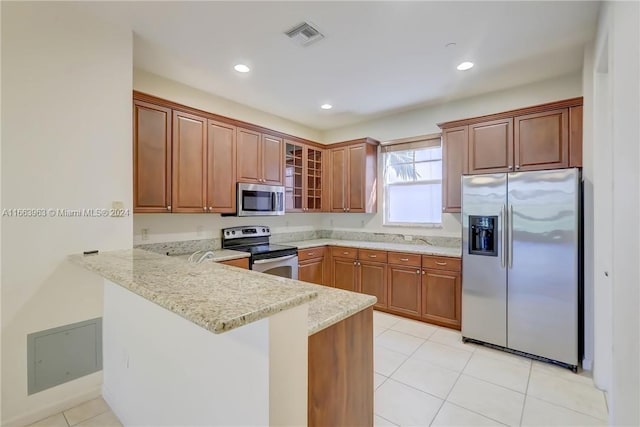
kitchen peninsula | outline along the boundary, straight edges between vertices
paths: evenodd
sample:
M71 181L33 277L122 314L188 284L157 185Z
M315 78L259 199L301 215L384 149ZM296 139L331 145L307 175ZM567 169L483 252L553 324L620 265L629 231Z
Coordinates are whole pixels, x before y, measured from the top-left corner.
M348 424L371 425L373 421L373 354L372 305L377 301L374 297L263 274L211 262L191 264L178 257L169 257L137 249L83 256L72 255L70 261L105 278L103 347L104 351L104 397L124 425L264 425L291 424L325 425ZM348 409L342 407L345 401L351 402Z

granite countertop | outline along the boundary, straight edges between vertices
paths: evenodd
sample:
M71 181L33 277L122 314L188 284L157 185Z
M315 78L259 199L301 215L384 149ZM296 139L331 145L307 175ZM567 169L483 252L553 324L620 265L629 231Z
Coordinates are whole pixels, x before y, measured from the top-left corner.
M241 269L210 261L196 264L186 262L188 256L171 257L137 249L107 252L94 255L73 255L69 257L70 261L111 281L149 300L214 333L222 333L304 303L309 303L308 333L313 334L375 304L375 297Z
M205 254L205 252L211 252L209 260L215 262L219 262L250 257L250 253L225 249L218 249L220 250L206 251L202 251L197 257ZM175 255L175 257L182 260L187 261L192 254L185 254L181 255Z
M461 258L461 247L449 247L435 246L423 244L410 244L364 241L357 241L330 239L315 239L311 240L286 242L282 242L282 244L290 245L302 249L327 245L348 247L389 251L406 252L418 253L425 255L445 256Z

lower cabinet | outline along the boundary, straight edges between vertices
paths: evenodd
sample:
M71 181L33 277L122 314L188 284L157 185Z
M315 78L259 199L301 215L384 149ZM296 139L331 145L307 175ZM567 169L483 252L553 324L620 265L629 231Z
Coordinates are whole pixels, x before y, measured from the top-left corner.
M378 299L374 307L381 308L387 308L388 306L387 296L388 292L387 279L387 272L388 268L387 264L374 262L359 261L358 266L360 270L360 292L374 296Z
M355 292L359 292L360 290L358 286L357 263L355 260L347 258L334 258L332 260L332 268L331 270L332 278L331 282L332 286L337 288Z
M434 270L423 270L422 281L422 293L421 301L422 309L421 316L424 320L441 325L450 327L460 329L461 325L461 274L458 272Z
M249 269L249 258L238 258L240 259L236 259L218 262L221 264L223 264L238 267L240 268Z
M420 316L421 271L419 267L411 267L391 265L388 268L388 282L389 286L388 297L388 309L399 314L407 314L413 316Z
M325 286L328 282L328 278L325 253L326 255L326 247L312 247L314 248L300 249L298 251L298 258L299 262L298 267L298 280Z

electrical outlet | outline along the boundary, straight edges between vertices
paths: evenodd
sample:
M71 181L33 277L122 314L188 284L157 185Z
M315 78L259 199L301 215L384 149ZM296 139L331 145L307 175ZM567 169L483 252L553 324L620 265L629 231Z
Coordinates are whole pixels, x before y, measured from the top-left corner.
M404 235L404 240L407 241L411 241L413 240L413 236L409 235Z
M147 228L143 228L142 230L141 228L141 240L145 241L148 240L148 230Z

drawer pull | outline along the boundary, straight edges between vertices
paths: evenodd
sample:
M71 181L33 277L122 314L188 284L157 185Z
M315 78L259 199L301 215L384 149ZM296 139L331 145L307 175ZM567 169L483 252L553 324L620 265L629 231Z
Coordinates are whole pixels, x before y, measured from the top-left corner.
M307 253L308 256L312 256L315 254L312 252Z
M377 258L377 255L369 255L370 258Z
M403 261L406 262L410 260L407 258L401 258L400 261Z
M436 261L435 263L438 265L444 266L448 264L445 262L440 262Z
M420 274L420 270L416 270L416 273L419 274Z
M349 255L349 252L344 252L341 254L345 255Z

